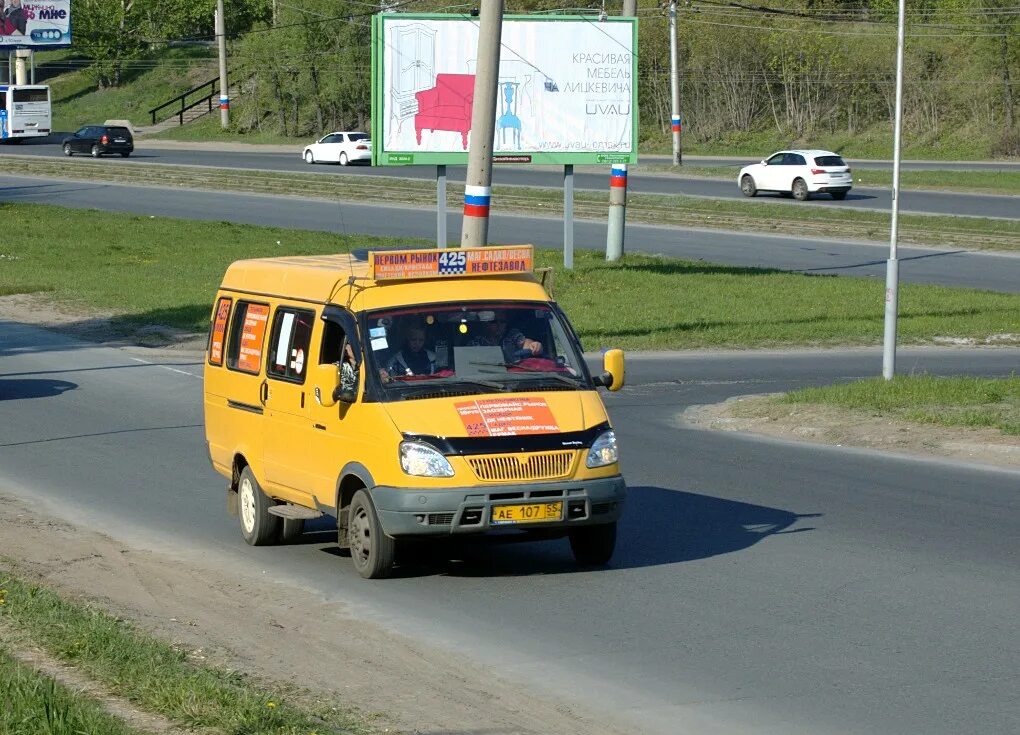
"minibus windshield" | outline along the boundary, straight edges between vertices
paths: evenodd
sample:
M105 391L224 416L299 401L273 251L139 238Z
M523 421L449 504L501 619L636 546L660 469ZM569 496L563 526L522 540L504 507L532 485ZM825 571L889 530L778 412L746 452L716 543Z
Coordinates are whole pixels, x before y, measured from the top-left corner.
M378 382L380 398L385 401L422 399L451 395L524 391L577 390L592 388L590 378L574 334L560 312L549 304L537 302L457 302L400 307L363 314L363 329L369 379Z

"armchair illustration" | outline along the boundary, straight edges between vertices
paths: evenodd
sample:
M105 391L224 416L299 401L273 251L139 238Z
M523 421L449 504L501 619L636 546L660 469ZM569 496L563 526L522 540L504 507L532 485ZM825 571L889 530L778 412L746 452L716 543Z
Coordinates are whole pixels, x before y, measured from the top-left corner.
M415 114L414 121L417 144L421 144L423 130L435 130L461 132L463 149L468 148L468 136L471 126L474 80L474 74L460 74L438 73L434 87L420 91L415 94L419 111Z

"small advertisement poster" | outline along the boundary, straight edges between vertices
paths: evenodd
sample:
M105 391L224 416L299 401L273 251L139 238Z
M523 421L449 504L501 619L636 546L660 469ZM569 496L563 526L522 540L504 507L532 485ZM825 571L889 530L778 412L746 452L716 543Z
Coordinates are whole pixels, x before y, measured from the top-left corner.
M633 163L637 161L636 44L637 19L616 17L600 20L595 16L504 16L497 83L493 161L502 163L571 164ZM466 163L470 141L479 31L477 18L457 15L382 14L373 20L373 161L374 165L447 164Z
M26 49L43 50L71 47L71 0L0 0L0 49Z
M494 399L459 402L455 406L469 436L481 437L490 436L516 436L520 435L554 433L559 431L558 425L547 402L540 398L515 398L511 399Z

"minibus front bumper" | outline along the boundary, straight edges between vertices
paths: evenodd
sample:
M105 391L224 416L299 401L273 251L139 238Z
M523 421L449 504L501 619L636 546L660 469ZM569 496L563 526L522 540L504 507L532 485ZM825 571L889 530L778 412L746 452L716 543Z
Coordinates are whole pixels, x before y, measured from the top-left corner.
M591 480L544 483L503 484L491 486L448 489L422 489L376 486L371 491L380 523L386 535L393 536L476 533L499 529L538 530L566 529L578 526L610 523L620 519L627 490L622 476L616 476ZM494 521L493 509L508 506L528 506L547 517L559 502L559 519L527 520L504 522Z

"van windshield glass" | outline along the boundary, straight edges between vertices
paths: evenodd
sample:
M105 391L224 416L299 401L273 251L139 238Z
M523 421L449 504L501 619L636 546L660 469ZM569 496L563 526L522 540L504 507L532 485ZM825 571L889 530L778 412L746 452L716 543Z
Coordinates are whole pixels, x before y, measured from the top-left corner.
M460 302L403 307L366 313L362 319L370 380L378 380L382 401L407 400L455 395L525 391L574 390L590 388L590 378L573 334L557 312L547 304L514 302Z

